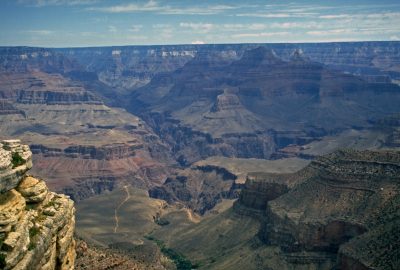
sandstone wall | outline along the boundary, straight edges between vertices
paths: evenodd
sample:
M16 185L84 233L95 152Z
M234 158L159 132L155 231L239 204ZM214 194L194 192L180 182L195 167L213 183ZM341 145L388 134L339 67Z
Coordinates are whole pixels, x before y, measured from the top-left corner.
M54 269L73 269L75 260L75 241L73 237L75 226L75 210L73 202L68 196L57 194L49 191L44 181L25 174L32 166L32 153L27 145L21 145L20 140L8 140L0 143L0 269L16 269L20 270L29 269L47 270Z

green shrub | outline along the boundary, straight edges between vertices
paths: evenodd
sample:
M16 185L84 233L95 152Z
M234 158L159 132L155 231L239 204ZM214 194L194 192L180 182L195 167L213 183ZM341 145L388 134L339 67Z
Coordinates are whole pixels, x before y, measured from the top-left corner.
M146 239L152 241L156 240L155 239L154 237L150 235L147 235L143 237Z
M30 251L36 248L36 244L34 242L30 242L28 246L28 250Z
M36 208L37 204L35 203L27 203L25 207L25 210L28 211Z
M28 250L34 250L32 249L36 248L35 237L36 236L39 234L40 230L38 228L34 227L33 227L29 229L29 232L30 242L28 246Z
M157 239L152 236L149 235L144 237L147 239L153 241L157 244L163 254L173 261L177 268L177 270L188 270L195 269L199 266L198 265L194 265L187 259L181 254L170 248L166 247L166 246L163 242L163 241Z
M37 235L40 231L38 228L34 227L33 227L29 229L29 234L30 238L32 238Z
M0 269L4 269L6 266L6 259L5 261L6 257L5 254L1 253L0 254Z
M167 219L163 218L158 218L160 219L156 219L155 223L161 226L165 226L170 224L170 223Z
M21 157L19 153L15 152L13 153L12 154L12 164L13 168L15 168L19 166L24 164L25 162L25 160Z
M161 248L162 253L168 257L172 260L173 260L177 268L177 270L189 270L193 269L192 267L192 263L181 254L177 252L172 249L168 248L164 246L164 247Z

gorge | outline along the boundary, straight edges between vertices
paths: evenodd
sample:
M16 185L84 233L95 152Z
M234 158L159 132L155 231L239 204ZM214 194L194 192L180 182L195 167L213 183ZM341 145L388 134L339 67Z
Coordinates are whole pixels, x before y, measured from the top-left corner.
M129 269L399 269L399 234L400 136L400 42L344 42L322 43L128 46L69 48L0 47L0 198L0 263L7 269L59 269Z

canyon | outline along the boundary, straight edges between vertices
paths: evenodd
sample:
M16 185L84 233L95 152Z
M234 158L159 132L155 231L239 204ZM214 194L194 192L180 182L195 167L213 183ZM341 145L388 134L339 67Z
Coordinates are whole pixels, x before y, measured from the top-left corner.
M11 203L15 203L19 224L30 224L24 229L7 220L3 225L1 254L6 254L7 265L31 263L45 269L71 269L76 245L76 269L114 268L161 269L239 269L398 269L399 173L400 42L342 42L337 43L279 44L250 44L131 46L79 48L0 47L0 138L3 142L2 159L8 160L12 151L20 153L26 165L14 168L4 162L0 192L4 198L0 206L13 212ZM42 235L49 220L61 231L68 231L69 246L60 251L58 241L68 241L52 232ZM28 246L33 238L39 239L37 251L17 247L16 243ZM73 200L76 208L76 240L70 240L75 222ZM33 236L26 236L31 228L42 228ZM70 223L60 224L57 210ZM51 264L46 265L37 258L47 258Z
M9 110L9 105L3 111L0 130L2 138L17 137L30 144L34 156L33 158L36 165L33 172L48 180L50 187L55 190L63 191L68 194L74 199L78 200L116 187L120 181L124 181L134 175L133 184L139 186L148 186L161 181L168 171L166 164L173 163L167 151L168 147L163 143L159 139L143 121L121 109L110 108L103 103L99 97L89 91L82 85L60 75L28 70L18 73L4 73L0 85L2 95L5 104L9 104L18 109Z
M318 158L302 169L293 173L253 173L249 174L238 200L219 214L206 217L198 223L174 231L166 226L152 234L156 237L166 241L168 245L200 263L202 269L302 269L397 269L399 265L398 257L399 247L397 240L399 216L398 200L399 192L399 151L370 151L340 150Z

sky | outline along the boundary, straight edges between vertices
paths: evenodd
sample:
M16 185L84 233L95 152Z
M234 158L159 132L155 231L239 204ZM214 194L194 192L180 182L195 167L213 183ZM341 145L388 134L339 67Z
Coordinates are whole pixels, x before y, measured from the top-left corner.
M54 0L0 0L0 46L76 47L99 46L138 45L241 43L329 42L336 41L361 41L400 40L400 0L381 0L377 1L359 0L294 0L290 1L252 0L196 0Z

